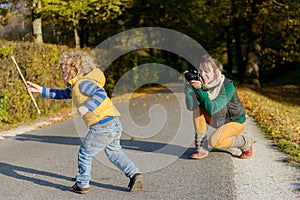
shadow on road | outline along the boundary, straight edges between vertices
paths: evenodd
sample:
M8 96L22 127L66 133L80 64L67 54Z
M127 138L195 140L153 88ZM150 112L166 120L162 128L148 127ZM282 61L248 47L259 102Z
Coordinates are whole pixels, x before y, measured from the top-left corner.
M71 178L53 173L39 170L33 169L28 168L0 162L0 173L9 177L10 177L23 180L32 182L36 184L59 189L63 190L67 190L69 188L66 186L62 185L37 178L33 176L39 175L57 178L61 179L70 180ZM31 174L31 176L27 175L27 176L21 174L24 173Z
M57 136L37 135L29 134L28 134L21 134L16 137L15 140L24 141L34 141L39 142L52 143L66 145L81 145L81 140L79 137L75 137Z
M300 195L300 178L297 178L297 183L292 183L293 187L296 192L299 192Z
M150 141L140 141L134 140L136 141L126 140L121 140L121 145L123 149L146 152L160 153L177 156L182 159L190 159L189 157L195 150L195 148L189 148L177 145L163 143ZM238 157L229 151L221 149L212 149L211 152L227 153L228 154L234 157ZM165 147L168 146L167 148Z
M134 140L135 141L127 140L121 140L121 145L123 149L131 150L135 151L150 152L161 154L165 154L170 155L177 156L182 159L189 159L189 155L192 154L195 149L172 144L157 142L152 141L148 141ZM15 140L24 141L31 141L48 143L52 143L64 145L73 145L80 146L82 141L81 142L81 138L77 137L55 136L43 135L23 134L16 137ZM219 149L212 149L213 152L221 152L230 154L233 156L231 153L225 150Z
M72 184L71 182L70 185L63 185L45 180L50 177L70 181L72 180L72 177L65 176L50 172L35 169L18 166L6 163L0 162L0 174L17 179L18 179L31 182L42 186L51 187L65 191L69 190L69 186L70 188ZM128 191L128 188L105 184L92 181L91 180L90 185L107 189L122 191ZM45 179L37 178L37 176L46 176L46 178ZM22 175L25 174L26 172L26 175Z
M123 149L133 150L136 151L149 152L162 153L170 155L176 155L181 156L177 154L179 153L177 152L182 152L184 153L187 149L187 148L182 146L171 144L157 142L149 141L143 141L137 140L133 141L129 140L121 140L121 145Z

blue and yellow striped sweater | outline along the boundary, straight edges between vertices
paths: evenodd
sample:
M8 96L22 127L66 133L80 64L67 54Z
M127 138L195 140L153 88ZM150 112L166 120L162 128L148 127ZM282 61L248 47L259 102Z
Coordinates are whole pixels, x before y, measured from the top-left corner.
M95 74L99 74L100 70L96 68L91 72L85 76L78 77L71 81L71 85L65 89L61 89L47 88L43 87L42 94L42 98L63 99L71 99L73 94L73 99L76 107L83 106L89 109L90 112L85 115L88 115L83 117L85 121L88 126L95 124L103 124L107 122L112 120L116 116L120 116L119 112L115 109L111 102L111 101L107 95L106 91L101 86L104 84L105 80L103 73L101 72L103 77L97 81L93 79L91 75Z

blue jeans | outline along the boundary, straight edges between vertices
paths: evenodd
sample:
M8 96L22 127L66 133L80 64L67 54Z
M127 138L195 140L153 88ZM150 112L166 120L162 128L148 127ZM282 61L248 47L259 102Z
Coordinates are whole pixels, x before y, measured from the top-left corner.
M139 172L139 169L135 165L124 153L121 148L120 144L120 140L122 132L122 125L117 117L106 124L100 125L92 125L89 129L89 131L82 144L80 147L78 155L78 173L76 179L77 184L80 188L84 188L89 187L89 183L91 179L91 172L93 156L94 156L104 149L107 156L110 161L123 172L130 179L134 174Z

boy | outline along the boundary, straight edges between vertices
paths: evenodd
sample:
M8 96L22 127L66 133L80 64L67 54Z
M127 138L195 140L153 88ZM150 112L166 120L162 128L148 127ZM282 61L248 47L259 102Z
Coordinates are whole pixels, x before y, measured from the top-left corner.
M105 77L102 71L98 67L90 55L84 52L77 51L75 52L65 52L60 58L58 63L59 67L62 71L62 77L64 81L68 86L65 90L42 87L28 81L28 89L32 92L37 92L41 93L43 98L62 99L67 99L72 98L78 113L84 120L89 129L88 133L84 139L78 153L78 172L76 178L76 182L70 189L71 191L82 194L89 192L89 184L91 177L91 169L93 157L104 149L108 159L126 175L130 180L128 187L130 191L136 191L142 189L143 185L143 178L135 165L123 152L120 145L120 140L122 132L122 127L118 117L120 114L114 106L103 88L105 81Z

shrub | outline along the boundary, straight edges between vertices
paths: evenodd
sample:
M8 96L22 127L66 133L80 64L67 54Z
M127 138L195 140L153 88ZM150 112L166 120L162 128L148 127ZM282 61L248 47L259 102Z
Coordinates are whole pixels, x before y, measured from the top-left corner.
M11 58L11 54L14 56L26 80L49 87L64 88L65 86L61 78L61 74L56 65L58 58L62 51L67 50L67 47L45 44L38 44L26 42L9 42L0 40L0 57L2 58L0 61L0 87L2 88L0 92L0 104L1 102L0 111L1 116L0 119L0 129L4 126L11 126L17 122L21 121L23 122L37 118L38 115L35 109L20 77ZM66 107L71 107L71 103L67 101L57 101L42 99L39 94L34 94L42 114L48 114L62 109Z

